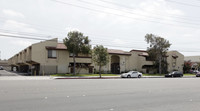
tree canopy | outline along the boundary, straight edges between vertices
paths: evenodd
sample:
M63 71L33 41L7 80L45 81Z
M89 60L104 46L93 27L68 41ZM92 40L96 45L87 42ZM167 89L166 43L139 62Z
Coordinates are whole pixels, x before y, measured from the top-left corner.
M101 45L98 46L98 45L94 47L92 55L93 55L92 58L93 56L93 60L99 67L99 73L101 79L101 67L105 65L109 62L109 58L107 50L107 48L105 48Z
M73 54L74 68L73 67L74 74L74 76L76 72L75 69L76 62L75 60L75 56L76 56L80 53L85 54L89 54L91 49L90 40L89 41L88 36L84 36L83 33L76 31L72 31L70 32L69 32L67 36L63 41L66 46L68 51Z
M145 40L149 45L150 43L150 47L148 47L147 51L149 54L150 58L154 60L155 61L154 65L156 66L154 67L159 69L159 73L166 73L168 64L167 65L166 57L167 52L171 45L168 40L165 39L159 36L158 36L151 34L146 34L145 39Z
M184 65L183 70L184 73L189 73L191 69L192 65L192 62L190 61L184 61Z

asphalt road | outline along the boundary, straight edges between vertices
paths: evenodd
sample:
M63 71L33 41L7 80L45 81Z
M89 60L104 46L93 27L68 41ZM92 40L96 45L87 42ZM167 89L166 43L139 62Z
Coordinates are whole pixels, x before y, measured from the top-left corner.
M0 111L200 111L200 78L144 78L138 79L134 78L135 79L87 79L69 80L71 79L57 80L0 80Z
M13 72L9 72L5 70L0 70L0 76L20 76L18 74Z

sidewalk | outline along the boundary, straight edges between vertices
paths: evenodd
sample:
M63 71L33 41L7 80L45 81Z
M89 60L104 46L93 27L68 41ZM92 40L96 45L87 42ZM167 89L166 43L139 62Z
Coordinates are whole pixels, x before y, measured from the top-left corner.
M57 79L125 79L127 78L122 78L119 76L102 76L102 78L99 78L99 76L83 76L69 77L65 77L61 76L63 77L56 77L58 76L52 78ZM166 78L163 76L144 76L141 78ZM196 78L196 76L185 76L182 78Z
M86 76L82 77L84 76L69 77L61 77L55 76L57 77L49 76L0 76L0 80L49 80L64 79L138 79L136 78L122 78L119 76L104 76L101 78L98 77L100 76ZM166 78L163 76L144 76L141 78L139 79L152 78ZM185 76L182 78L196 78L196 76Z
M55 79L124 79L119 76L102 76L102 78L101 78L98 76L78 76L74 77L52 77ZM165 78L162 76L144 76L141 78Z
M53 80L54 78L50 76L0 76L0 80Z

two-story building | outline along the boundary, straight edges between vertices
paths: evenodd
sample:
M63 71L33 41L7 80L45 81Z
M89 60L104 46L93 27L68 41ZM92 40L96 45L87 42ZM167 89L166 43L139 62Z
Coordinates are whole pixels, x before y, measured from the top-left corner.
M20 52L9 59L9 64L11 65L11 69L32 74L33 75L38 75L58 73L72 73L73 71L73 59L72 54L71 54L67 51L67 47L62 43L58 43L58 39L53 39L51 40L43 41L32 45L25 49ZM124 72L131 70L135 70L140 71L144 73L156 73L153 69L153 61L152 61L148 58L148 54L146 51L142 50L132 50L129 52L121 50L112 49L108 49L109 57L109 62L107 65L102 67L102 71L106 73L116 73L116 74ZM76 72L79 73L93 73L97 71L99 67L95 65L92 61L92 56L88 54L88 55L79 54L77 55L76 56ZM182 70L184 62L184 56L180 53L176 51L169 51L167 54L168 70L169 72L175 70L183 71Z

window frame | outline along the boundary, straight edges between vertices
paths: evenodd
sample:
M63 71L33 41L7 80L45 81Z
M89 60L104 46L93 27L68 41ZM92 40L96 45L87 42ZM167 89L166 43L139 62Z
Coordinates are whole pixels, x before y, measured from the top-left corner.
M49 49L47 52L47 57L50 59L57 59L57 51L55 50ZM55 52L55 54L52 53ZM50 51L51 51L51 52L50 53ZM51 54L51 55L50 56L50 54ZM55 56L54 57L54 55L55 55Z

